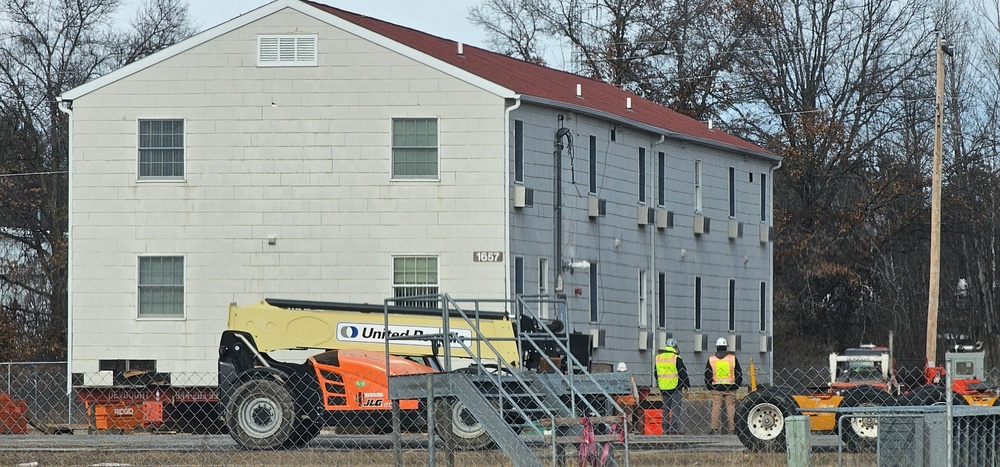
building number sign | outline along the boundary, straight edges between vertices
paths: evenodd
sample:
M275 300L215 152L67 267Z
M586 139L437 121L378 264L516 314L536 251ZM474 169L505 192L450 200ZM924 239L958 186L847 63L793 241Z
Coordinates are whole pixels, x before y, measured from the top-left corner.
M473 262L503 262L503 252L483 251L478 251L473 253Z

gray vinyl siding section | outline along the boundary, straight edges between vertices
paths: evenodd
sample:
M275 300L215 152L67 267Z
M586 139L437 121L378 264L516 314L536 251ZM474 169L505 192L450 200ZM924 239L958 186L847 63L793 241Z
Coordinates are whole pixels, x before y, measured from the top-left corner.
M769 355L759 353L759 285L770 280L770 244L759 242L759 173L769 173L770 162L667 138L660 144L658 135L587 116L542 106L522 104L511 116L524 122L524 186L534 190L534 206L511 211L511 254L525 257L525 277L537 277L537 256L552 258L551 291L559 274L554 251L554 147L559 115L564 115L563 125L573 131L573 156L563 150L563 261L584 260L600 264L599 293L600 314L598 324L589 323L589 272L563 270L564 292L568 301L568 329L579 332L604 331L606 342L593 351L594 362L612 365L623 360L636 370L637 383L652 384L652 364L661 336L667 333L680 341L681 351L698 385L700 372L719 336L729 338L729 279L736 280L736 332L741 340L740 362L745 366L752 357L759 372L769 372ZM646 148L646 197L656 187L657 152L666 152L666 209L674 212L674 228L658 229L655 224L637 225L637 158L639 146ZM590 134L597 137L597 197L607 200L607 215L594 219L588 217ZM703 180L703 215L711 219L709 234L694 236L693 160L702 160ZM702 276L702 329L710 351L694 353L694 276ZM729 166L736 167L736 220L744 223L744 237L729 240ZM647 270L649 296L647 301L648 327L639 328L637 270ZM656 280L661 271L666 277L666 328L659 328L656 312L658 300ZM646 351L639 351L640 331L651 332L653 341ZM610 141L611 128L616 128L616 141ZM748 181L750 171L755 173L753 185Z

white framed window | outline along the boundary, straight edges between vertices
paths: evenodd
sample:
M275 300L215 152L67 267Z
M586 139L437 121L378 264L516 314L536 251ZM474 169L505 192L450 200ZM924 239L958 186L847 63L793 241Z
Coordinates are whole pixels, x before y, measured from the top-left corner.
M302 67L318 65L318 38L317 34L289 34L285 35L257 35L257 67Z
M392 179L422 179L426 180L438 178L438 118L392 118Z
M590 272L589 282L590 288L590 315L591 323L599 323L599 264L596 262L592 262L589 270Z
M589 194L597 195L597 168L598 164L597 157L597 139L595 135L589 135Z
M644 147L638 148L637 171L637 181L638 203L642 205L646 205L646 151Z
M767 222L767 175L764 173L760 173L760 222L765 223Z
M546 298L549 293L548 283L549 281L549 259L545 257L540 257L538 264L538 295L542 297L539 305L538 313L540 318L545 319L550 319L549 304Z
M431 256L400 256L393 258L393 298L400 298L438 294L439 286L438 258ZM397 305L417 307L435 307L439 304L433 300L401 300L396 302Z
M729 217L734 220L736 216L736 194L735 167L729 167Z
M695 212L702 212L702 160L694 160L694 198Z
M514 183L523 183L524 179L524 146L523 121L519 120L514 120Z
M638 307L638 321L640 327L648 327L648 309L647 311L648 295L647 272L648 271L640 269L638 272L638 295L637 299Z
M766 332L767 328L767 283L763 281L760 282L759 303L759 328L760 332Z
M660 271L658 274L657 290L658 324L661 329L666 329L666 274Z
M184 119L139 119L138 124L138 179L182 180L185 174L185 146Z
M138 261L138 293L137 316L141 318L184 318L184 256L139 256Z
M728 297L729 301L728 310L728 330L735 333L736 327L736 279L730 279L729 282Z
M663 151L658 152L657 169L657 206L661 207L665 206L666 192L665 178L666 172L666 155Z

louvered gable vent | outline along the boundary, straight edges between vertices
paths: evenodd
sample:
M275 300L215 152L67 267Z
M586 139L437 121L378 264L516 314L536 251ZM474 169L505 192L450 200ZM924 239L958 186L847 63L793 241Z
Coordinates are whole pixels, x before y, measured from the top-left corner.
M317 35L259 35L258 44L257 65L263 67L300 66L317 66Z

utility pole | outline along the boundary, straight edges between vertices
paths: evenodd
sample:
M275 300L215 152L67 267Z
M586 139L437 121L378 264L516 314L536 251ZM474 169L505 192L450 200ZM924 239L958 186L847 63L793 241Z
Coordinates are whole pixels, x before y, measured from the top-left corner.
M930 252L928 312L926 336L926 370L935 367L938 312L939 300L941 213L942 169L944 93L944 54L949 52L946 48L946 41L937 34L936 39L936 82L935 105L935 128L933 154L932 183Z

